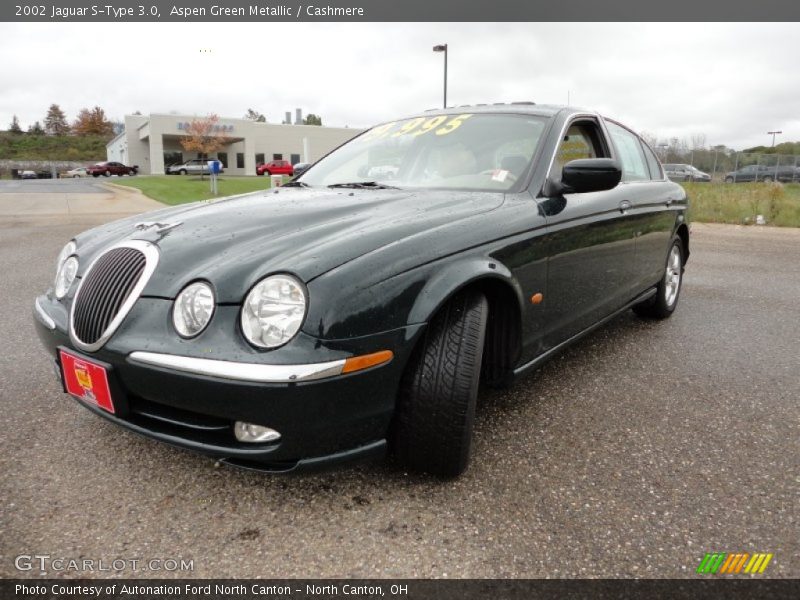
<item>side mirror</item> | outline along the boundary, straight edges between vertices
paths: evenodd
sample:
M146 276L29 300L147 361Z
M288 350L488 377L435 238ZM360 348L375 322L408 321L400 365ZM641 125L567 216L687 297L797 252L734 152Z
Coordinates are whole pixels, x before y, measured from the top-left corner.
M610 190L618 185L622 176L621 168L618 162L609 158L594 158L590 159L579 159L571 161L565 164L562 171L561 181L548 186L549 196L562 194L583 193Z

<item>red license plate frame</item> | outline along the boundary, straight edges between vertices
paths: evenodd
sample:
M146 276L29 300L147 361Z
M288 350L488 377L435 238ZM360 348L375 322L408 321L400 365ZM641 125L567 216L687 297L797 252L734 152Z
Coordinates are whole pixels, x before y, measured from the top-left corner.
M106 367L93 361L59 348L59 354L64 386L67 393L84 402L95 406L112 414L116 412L109 382L108 371Z

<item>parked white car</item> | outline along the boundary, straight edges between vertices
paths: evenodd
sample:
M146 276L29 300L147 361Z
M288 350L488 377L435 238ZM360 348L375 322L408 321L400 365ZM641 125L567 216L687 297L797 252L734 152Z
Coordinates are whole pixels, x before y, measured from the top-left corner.
M71 169L61 174L59 178L79 178L86 177L90 176L85 167L76 167L78 168Z
M193 174L209 174L210 172L208 165L208 161L203 159L192 159L182 164L174 165L170 165L166 170L166 174L178 174L182 175Z

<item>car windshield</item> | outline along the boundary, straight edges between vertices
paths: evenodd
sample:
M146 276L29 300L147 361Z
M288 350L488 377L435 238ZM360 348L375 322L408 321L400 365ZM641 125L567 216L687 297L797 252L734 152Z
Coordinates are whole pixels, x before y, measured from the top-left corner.
M383 187L480 190L485 191L508 191L528 169L547 120L539 116L512 114L477 114L465 113L415 118L391 122L375 127L339 148L304 172L300 179L310 186L351 186L376 189Z

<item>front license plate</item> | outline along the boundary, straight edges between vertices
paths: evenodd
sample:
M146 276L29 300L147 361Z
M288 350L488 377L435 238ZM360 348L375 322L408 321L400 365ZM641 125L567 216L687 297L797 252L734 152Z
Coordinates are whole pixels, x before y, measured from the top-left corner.
M59 350L61 363L65 386L68 393L84 401L95 405L113 414L115 410L111 395L107 372L104 367L93 362L73 355L63 350Z

